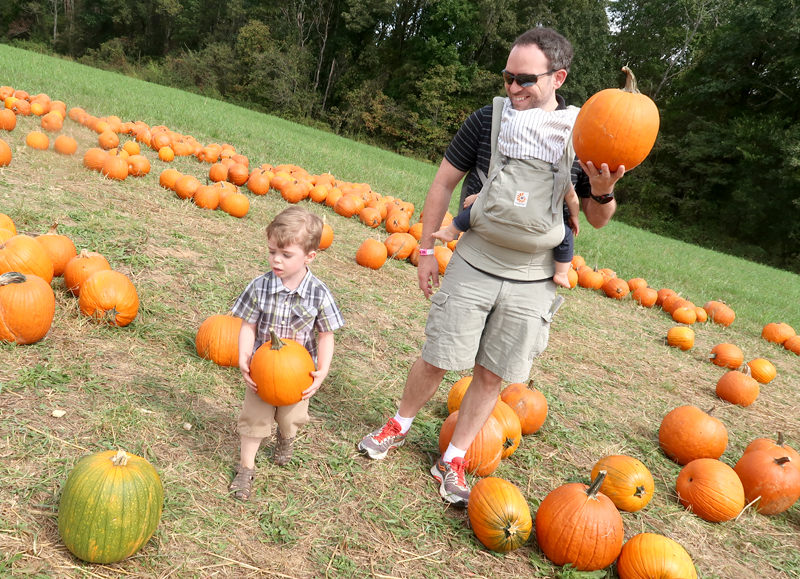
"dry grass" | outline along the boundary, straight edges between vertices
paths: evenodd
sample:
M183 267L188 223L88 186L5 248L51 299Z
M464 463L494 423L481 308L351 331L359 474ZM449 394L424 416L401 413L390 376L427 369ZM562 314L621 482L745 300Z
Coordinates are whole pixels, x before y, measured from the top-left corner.
M533 541L505 557L486 551L474 540L464 512L443 508L426 473L437 449L438 428L446 414L446 385L418 417L407 446L386 461L370 462L355 453L355 442L395 411L407 370L421 347L427 306L416 287L416 272L412 266L394 261L375 273L354 264L355 247L373 232L320 206L306 206L328 218L337 232L333 247L319 256L312 269L334 291L348 324L338 333L333 372L311 405L312 423L302 431L294 461L285 469L270 463L270 443L259 456L254 499L245 505L228 499L226 489L239 446L234 427L244 385L236 369L222 369L194 355L192 339L203 318L225 312L246 283L261 272L266 264L263 228L286 203L273 195L251 199L251 213L242 221L196 208L157 186L162 163L149 151L154 173L143 179L112 183L81 167L80 160L27 149L23 142L35 119L27 118L7 138L15 152L12 166L0 170L0 212L12 215L21 231L40 234L56 218L78 247L99 251L136 284L142 305L138 319L127 329L100 327L82 317L60 279L54 282L58 308L52 330L42 342L31 346L0 345L0 576L39 577L581 577L548 564ZM783 430L795 445L800 435L796 393L800 383L800 359L745 330L698 326L695 349L683 353L662 344L671 322L663 313L574 289L552 327L550 347L535 365L532 377L551 405L547 422L495 474L518 484L534 510L549 491L567 481L586 481L594 461L609 453L628 453L646 462L656 478L656 497L643 512L623 515L627 537L644 530L668 535L686 547L703 577L761 577L767 579L800 576L799 508L769 519L748 510L736 521L714 525L701 520L678 505L673 487L679 469L657 449L657 431L662 415L683 403L712 408L729 429L730 443L723 460L733 465L750 439ZM110 566L88 565L73 558L60 543L57 530L58 497L70 468L87 452L119 447L148 458L159 471L165 486L164 514L153 540L134 557ZM725 341L737 343L749 358L768 357L778 368L778 377L748 410L727 405L714 397L714 386L722 371L704 358L713 345ZM95 144L89 131L68 121L64 131L79 140L81 151ZM207 166L183 158L174 166L201 177ZM68 411L62 419L50 416L55 407ZM366 175L341 175L348 180L366 179Z

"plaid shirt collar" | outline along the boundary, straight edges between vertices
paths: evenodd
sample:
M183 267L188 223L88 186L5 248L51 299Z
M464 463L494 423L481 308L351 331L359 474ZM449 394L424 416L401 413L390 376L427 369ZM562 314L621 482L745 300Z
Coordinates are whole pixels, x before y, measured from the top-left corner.
M310 290L312 273L308 267L306 267L306 273L303 279L297 288L293 290L290 290L283 285L282 280L273 274L272 276L272 283L269 284L268 291L271 294L276 294L284 291L290 294L297 293L302 298L308 298L310 294Z

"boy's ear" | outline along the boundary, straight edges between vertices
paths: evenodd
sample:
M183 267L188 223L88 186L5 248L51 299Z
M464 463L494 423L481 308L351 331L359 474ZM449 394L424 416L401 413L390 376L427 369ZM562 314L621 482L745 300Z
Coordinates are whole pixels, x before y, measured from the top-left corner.
M316 250L312 250L312 251L307 254L306 253L305 264L307 265L311 263L316 256L317 255L317 251Z

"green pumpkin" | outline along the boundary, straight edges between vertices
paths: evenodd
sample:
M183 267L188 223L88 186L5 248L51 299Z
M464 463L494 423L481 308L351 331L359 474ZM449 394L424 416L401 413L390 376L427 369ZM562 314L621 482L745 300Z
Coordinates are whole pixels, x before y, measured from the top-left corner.
M151 464L142 458L125 452L112 450L91 454L81 459L69 474L61 495L58 517L59 534L66 547L78 558L88 562L104 564L120 561L136 553L151 537L159 523L163 504L163 488L160 478Z

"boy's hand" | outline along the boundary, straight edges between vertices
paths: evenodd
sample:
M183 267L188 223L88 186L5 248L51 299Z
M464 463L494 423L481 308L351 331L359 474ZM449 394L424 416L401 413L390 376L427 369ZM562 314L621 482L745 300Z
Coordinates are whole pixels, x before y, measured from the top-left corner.
M239 368L247 385L253 392L257 393L257 386L250 376L250 369L249 365L251 357L240 359L239 364Z
M321 386L323 382L327 375L327 372L318 370L310 373L313 378L313 381L310 387L303 392L302 400L306 400L313 396L316 392Z

